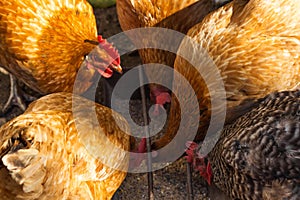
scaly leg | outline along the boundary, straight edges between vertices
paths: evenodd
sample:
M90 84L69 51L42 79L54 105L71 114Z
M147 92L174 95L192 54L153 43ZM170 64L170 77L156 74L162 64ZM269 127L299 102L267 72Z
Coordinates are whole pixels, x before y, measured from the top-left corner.
M186 144L187 148L186 153L187 154L186 158L188 163L190 163L195 170L199 171L201 176L206 180L209 185L211 185L212 177L212 172L211 165L209 161L207 163L205 160L206 156L204 156L200 155L197 151L198 151L199 146L197 143L193 142L187 142Z
M23 111L25 111L27 107L26 102L25 104L26 99L28 101L32 101L36 99L36 98L26 94L20 94L18 93L23 93L17 84L16 79L15 77L8 72L2 68L0 68L0 72L9 75L10 81L10 93L8 98L5 104L2 109L2 113L4 114L8 112L9 109L13 106L17 106ZM25 102L24 100L25 98Z
M16 80L14 76L10 74L9 73L10 79L10 94L7 101L2 109L2 112L5 113L10 109L12 105L16 105L17 106L23 111L25 111L26 107L26 105L23 100L18 94L18 92Z

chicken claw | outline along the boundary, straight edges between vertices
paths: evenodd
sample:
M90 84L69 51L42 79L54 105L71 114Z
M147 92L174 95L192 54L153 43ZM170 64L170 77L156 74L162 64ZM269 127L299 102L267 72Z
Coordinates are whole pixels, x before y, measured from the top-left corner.
M36 99L35 97L25 94L24 93L19 87L17 84L16 79L15 77L3 69L1 69L1 72L5 74L9 75L10 81L10 93L8 98L5 104L2 109L2 114L5 115L12 106L16 106L20 108L23 111L25 111L27 106L25 102L27 101L30 102ZM20 94L21 93L23 94Z

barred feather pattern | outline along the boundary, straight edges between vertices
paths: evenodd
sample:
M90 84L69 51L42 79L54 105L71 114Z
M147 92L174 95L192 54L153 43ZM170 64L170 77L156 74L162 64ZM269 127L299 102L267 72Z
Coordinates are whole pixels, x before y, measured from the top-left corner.
M211 164L213 174L213 180L215 184L233 199L262 199L267 200L276 199L298 199L300 192L300 128L300 90L292 91L276 92L269 95L262 99L258 106L237 120L231 125L225 127L218 142L212 151L207 155Z

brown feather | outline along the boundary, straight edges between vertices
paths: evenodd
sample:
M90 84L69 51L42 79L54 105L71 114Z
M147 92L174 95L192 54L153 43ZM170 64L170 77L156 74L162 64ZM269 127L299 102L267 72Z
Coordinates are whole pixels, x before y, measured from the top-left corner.
M232 112L234 107L239 105L249 99L253 100L261 98L272 92L293 89L300 81L300 64L299 59L300 45L299 36L300 28L299 13L300 5L298 1L294 0L283 1L241 0L236 0L209 14L205 18L202 22L196 25L189 30L188 35L194 41L193 46L188 46L188 38L182 42L178 52L190 52L190 61L198 62L197 66L193 66L186 60L178 55L175 61L175 69L184 76L185 80L188 80L197 96L200 110L200 115L196 140L201 141L205 137L211 117L211 92L218 94L219 90L213 91L208 91L207 85L196 69L204 68L208 69L208 58L203 57L197 49L204 49L218 69L225 87L226 93L228 115L227 119L235 119L237 114ZM171 141L177 132L180 121L179 104L173 96L172 98L169 122L165 134L161 139L154 142L152 146L155 150L161 148ZM183 79L175 79L173 83L176 83L173 88L174 94L184 94L187 98L184 99L184 104L191 112L191 116L199 115L199 110L189 102L192 95L187 92L186 88L182 87L183 83ZM196 125L187 123L185 125L186 135L190 134L189 127ZM218 80L209 79L210 74L202 74L207 77L212 85ZM175 145L174 148L184 148ZM167 155L160 155L166 159Z
M174 0L170 1L158 0L142 0L137 1L129 0L117 0L117 11L120 24L123 31L130 30L135 28L150 27L158 27L170 29L185 34L193 26L198 23L212 10L216 9L216 5L210 0L186 0L180 1ZM131 37L138 47L144 47L153 45L157 46L163 45L163 47L173 51L174 53L157 48L155 49L139 49L139 53L144 64L155 63L166 65L173 68L177 50L182 38L176 38L177 41L174 41L174 38L161 30L157 33L152 33L151 36L147 34L140 35L136 33ZM170 84L174 78L170 75L166 75L164 67L159 68L160 70L154 70L146 67L145 71L150 80L154 77L156 83ZM151 84L149 85L151 92L152 92L162 87L157 84Z

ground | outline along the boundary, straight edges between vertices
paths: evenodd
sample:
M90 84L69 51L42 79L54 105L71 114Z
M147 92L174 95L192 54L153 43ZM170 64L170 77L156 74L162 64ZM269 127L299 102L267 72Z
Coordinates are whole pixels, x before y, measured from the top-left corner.
M186 188L187 184L186 167L184 157L163 169L154 172L154 193L155 199L187 199L187 192ZM148 199L147 180L147 174L130 174L130 172L115 196L115 199L126 199L130 200L139 199ZM99 32L105 39L122 31L119 25L115 6L108 8L95 10ZM198 173L194 172L192 185L195 196L195 199L224 199L225 197L216 189L210 190L207 186L204 180L200 177ZM9 87L9 76L0 73L0 97L0 105L2 105L8 97ZM132 53L128 55L122 56L122 66L128 69L141 63L137 53ZM107 85L113 85L116 83L119 76L115 76L114 79L107 81L101 81L97 90L97 101L105 104L104 89ZM139 94L137 99L133 100L130 107L132 116L138 122L142 123L141 102L139 99ZM16 107L13 107L7 115L0 119L0 124L22 113L22 111ZM27 93L36 94L24 86L22 86Z

